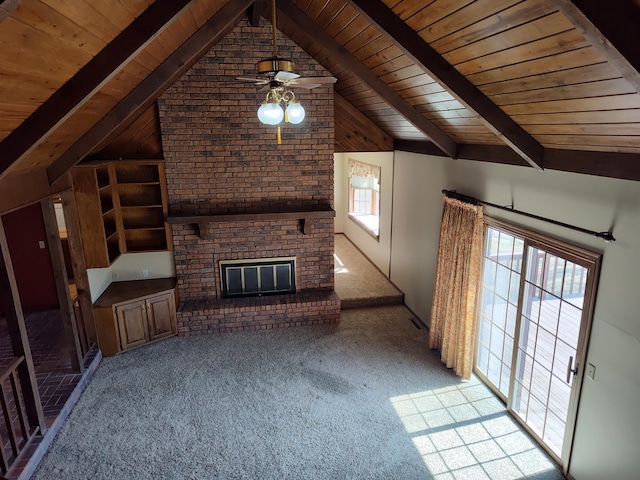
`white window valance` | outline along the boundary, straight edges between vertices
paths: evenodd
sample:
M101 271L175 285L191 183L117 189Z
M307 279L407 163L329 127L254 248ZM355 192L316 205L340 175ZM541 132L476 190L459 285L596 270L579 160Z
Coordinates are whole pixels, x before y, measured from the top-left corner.
M374 177L379 184L380 178L381 169L379 166L375 166L361 162L355 160L349 159L349 180L354 176L363 177Z

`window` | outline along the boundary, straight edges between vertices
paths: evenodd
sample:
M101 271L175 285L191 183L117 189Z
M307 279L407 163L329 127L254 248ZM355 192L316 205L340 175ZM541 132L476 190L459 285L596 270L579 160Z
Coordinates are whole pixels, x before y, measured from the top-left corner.
M379 237L380 192L380 174L381 168L353 160L349 160L349 218L355 222L378 240Z
M488 218L486 231L475 372L506 401L508 409L567 470L587 343L591 320L600 261L600 255Z

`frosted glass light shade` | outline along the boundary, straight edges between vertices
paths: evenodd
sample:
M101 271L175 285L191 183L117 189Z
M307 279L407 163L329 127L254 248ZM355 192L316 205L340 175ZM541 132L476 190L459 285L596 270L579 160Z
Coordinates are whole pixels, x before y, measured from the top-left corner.
M277 125L283 120L284 116L284 112L282 108L276 103L262 103L258 110L257 115L259 119L263 124L270 125Z
M287 107L287 118L289 123L294 124L299 124L304 120L305 116L305 110L299 102L295 101L290 101Z

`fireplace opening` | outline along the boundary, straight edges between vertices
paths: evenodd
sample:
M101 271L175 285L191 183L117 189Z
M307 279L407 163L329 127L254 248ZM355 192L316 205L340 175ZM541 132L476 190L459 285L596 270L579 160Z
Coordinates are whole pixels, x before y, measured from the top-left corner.
M222 298L245 297L291 293L296 293L295 274L295 257L280 257L267 259L245 260L237 260L219 261L220 267L222 291Z

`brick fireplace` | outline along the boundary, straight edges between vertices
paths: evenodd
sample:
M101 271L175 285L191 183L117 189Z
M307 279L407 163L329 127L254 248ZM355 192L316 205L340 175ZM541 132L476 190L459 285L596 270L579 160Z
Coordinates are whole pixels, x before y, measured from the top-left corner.
M256 62L272 55L270 24L255 28L244 20L176 82L158 101L164 153L170 218L192 218L172 224L175 263L181 301L178 307L179 335L189 335L338 322L340 302L334 291L333 264L333 100L333 86L294 91L308 113L301 125L284 124L281 146L277 144L275 127L266 127L259 123L255 112L265 96L254 85L235 82L235 76L254 76ZM296 293L245 298L222 298L220 261L273 258L293 256L296 260ZM297 73L307 76L327 76L327 72L292 41L278 33L279 55L294 61Z

